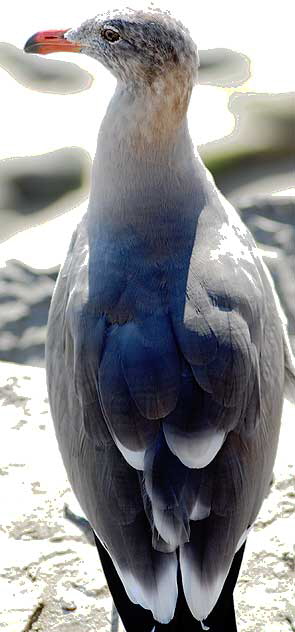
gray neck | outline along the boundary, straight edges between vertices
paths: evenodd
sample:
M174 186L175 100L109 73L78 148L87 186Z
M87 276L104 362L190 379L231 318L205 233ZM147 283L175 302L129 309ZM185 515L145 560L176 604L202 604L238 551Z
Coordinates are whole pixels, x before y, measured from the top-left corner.
M167 222L172 227L191 220L191 215L204 205L206 178L205 168L200 159L195 156L187 124L187 110L191 89L180 95L176 90L167 90L167 84L136 95L119 84L111 101L99 132L97 147L92 173L92 182L88 214L91 223L110 227L117 232L126 224L132 225L145 236L152 231L153 237L161 224L167 232Z

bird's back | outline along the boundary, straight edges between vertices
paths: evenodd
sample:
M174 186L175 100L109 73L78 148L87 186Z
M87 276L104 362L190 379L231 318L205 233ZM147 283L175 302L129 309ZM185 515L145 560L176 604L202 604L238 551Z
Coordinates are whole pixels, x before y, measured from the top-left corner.
M132 231L114 243L104 235L90 231L86 215L73 238L66 262L60 274L50 312L47 349L47 369L50 401L59 444L71 484L94 530L109 552L131 600L152 610L156 619L166 623L172 618L177 596L177 548L186 600L195 617L200 620L206 618L217 600L234 555L254 521L270 483L277 445L284 389L286 348L284 331L273 290L252 238L231 206L211 187L211 195L199 216L186 248L180 249L175 241L174 257L154 258Z

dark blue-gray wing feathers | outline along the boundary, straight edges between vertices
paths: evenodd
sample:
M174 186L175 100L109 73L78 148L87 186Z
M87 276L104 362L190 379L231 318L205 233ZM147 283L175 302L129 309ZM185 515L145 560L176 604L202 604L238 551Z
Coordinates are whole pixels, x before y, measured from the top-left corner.
M210 285L197 282L184 299L171 291L171 300L144 317L139 314L121 323L111 322L103 312L92 310L76 289L69 297L65 313L64 354L66 366L74 386L73 398L78 402L82 426L84 482L78 484L88 491L87 511L93 527L109 551L131 599L152 610L158 621L168 622L173 615L177 594L177 559L174 551L180 546L180 562L186 599L194 615L201 620L209 614L217 599L236 550L256 516L269 482L278 432L277 427L284 379L283 362L278 363L278 374L274 376L271 370L274 354L283 355L283 336L271 289L265 280L263 268L257 262L247 274L240 273L240 291L222 282L223 294L210 293ZM262 300L255 300L255 292L267 292ZM273 444L264 455L265 438ZM171 588L169 595L164 591L168 581ZM267 398L260 395L267 390ZM253 291L248 293L249 282Z

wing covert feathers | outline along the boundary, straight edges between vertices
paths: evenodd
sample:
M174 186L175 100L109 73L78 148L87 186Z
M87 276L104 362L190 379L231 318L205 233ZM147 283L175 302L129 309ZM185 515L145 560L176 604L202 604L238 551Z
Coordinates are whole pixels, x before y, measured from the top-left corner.
M185 595L193 615L199 620L205 619L216 603L237 548L257 514L270 483L278 438L284 383L291 389L295 383L295 368L272 287L259 259L241 266L237 280L235 266L220 268L220 279L216 277L216 262L206 261L206 268L192 261L186 292L176 273L167 275L165 299L155 309L155 291L153 285L153 308L140 313L138 297L120 281L121 270L114 264L116 289L108 287L101 306L91 301L97 290L91 288L86 246L81 231L71 250L76 250L72 265L68 259L60 276L51 309L49 324L47 369L52 410L59 442L70 481L90 523L109 552L131 600L151 610L156 620L165 623L172 619L177 599L177 569L180 564ZM111 296L113 307L115 289L128 316L118 322L106 312L106 297Z
M99 525L96 514L91 521L98 535L107 546L130 599L151 610L158 621L168 622L173 615L177 597L177 559L174 552L180 547L180 563L186 599L195 617L200 620L208 616L220 593L240 538L257 514L251 510L251 494L255 495L255 460L249 457L252 436L256 437L260 421L260 374L258 354L245 321L238 313L225 311L219 314L216 306L204 317L198 314L197 323L177 320L163 311L151 317L146 329L138 323L109 324L103 316L99 318L84 311L78 337L73 332L73 383L81 407L86 435L98 449L110 439L126 465L119 476L117 451L105 461L105 481L115 489L117 500L111 501L110 489L102 489L100 501L96 488L96 506L108 499L113 508L115 502L119 508L116 519L120 525L120 532L113 527L113 518L105 516L103 525ZM141 516L130 513L130 525L121 517L130 506L130 500L124 500L126 481L129 486L137 476ZM161 598L168 581L174 588L165 601ZM134 562L135 558L144 560L145 572ZM143 530L146 534L145 549L141 541ZM102 463L99 451L100 465L97 476L101 476ZM246 467L243 460L246 454L248 459Z

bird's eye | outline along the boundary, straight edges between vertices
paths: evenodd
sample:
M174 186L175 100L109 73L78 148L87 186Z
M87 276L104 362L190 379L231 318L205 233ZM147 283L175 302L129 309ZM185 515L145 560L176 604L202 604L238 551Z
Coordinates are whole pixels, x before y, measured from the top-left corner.
M115 31L109 28L106 29L102 31L102 36L108 41L112 43L115 42L120 39L120 36L117 31Z

